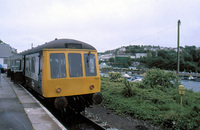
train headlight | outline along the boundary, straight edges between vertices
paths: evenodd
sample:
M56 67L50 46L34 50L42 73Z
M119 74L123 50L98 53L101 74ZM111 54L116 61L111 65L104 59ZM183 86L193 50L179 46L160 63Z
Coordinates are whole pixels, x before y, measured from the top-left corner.
M57 88L56 91L58 93L62 92L61 91L61 88Z
M89 89L90 87L90 90L92 90L94 89L94 85L90 85Z

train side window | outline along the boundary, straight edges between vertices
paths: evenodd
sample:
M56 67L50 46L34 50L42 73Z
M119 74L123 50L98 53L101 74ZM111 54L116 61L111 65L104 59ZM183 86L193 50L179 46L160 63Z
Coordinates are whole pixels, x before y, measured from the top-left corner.
M82 61L81 54L79 53L70 53L69 52L68 57L69 71L70 77L82 77L83 76L82 67Z
M97 75L96 70L95 55L93 54L84 54L85 68L86 76L96 76Z
M26 58L26 71L29 72L29 58Z
M31 72L34 73L35 73L35 63L36 59L37 58L33 57L31 59Z
M51 74L51 78L65 78L66 76L66 69L65 54L63 53L54 53L50 54L50 60Z

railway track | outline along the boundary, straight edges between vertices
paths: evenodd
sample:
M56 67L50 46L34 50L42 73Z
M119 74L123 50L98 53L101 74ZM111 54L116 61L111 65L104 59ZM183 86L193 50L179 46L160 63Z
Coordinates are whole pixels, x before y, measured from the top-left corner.
M108 126L103 126L96 122L91 119L87 118L84 114L78 113L80 114L76 114L76 113L72 111L68 116L69 116L67 120L62 118L61 115L61 114L58 110L54 108L53 104L50 104L43 98L29 88L25 87L21 85L20 86L24 88L33 96L45 107L49 110L66 129L81 130L104 130L108 128Z
M88 118L82 114L79 114L77 115L70 119L72 120L69 122L67 122L68 126L69 129L78 130L103 130L107 129L103 127L97 123Z

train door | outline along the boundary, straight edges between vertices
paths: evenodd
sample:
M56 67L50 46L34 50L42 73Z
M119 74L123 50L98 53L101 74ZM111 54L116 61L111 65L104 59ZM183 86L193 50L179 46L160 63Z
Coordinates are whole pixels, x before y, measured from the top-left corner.
M25 76L30 78L30 74L31 76L30 71L30 57L26 56L25 61Z
M39 58L39 62L38 75L38 91L41 95L42 93L42 68L43 62L42 64L43 58L42 60L42 56L40 53Z
M30 78L31 79L38 81L39 66L39 53L37 53L35 54L27 55L25 61L26 59L25 63L26 61L25 68L25 76Z

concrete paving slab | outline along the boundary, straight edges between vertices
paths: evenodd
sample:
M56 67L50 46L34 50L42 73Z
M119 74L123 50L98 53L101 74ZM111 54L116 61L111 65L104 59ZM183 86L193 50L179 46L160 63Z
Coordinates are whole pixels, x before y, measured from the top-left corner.
M41 108L24 108L27 114L46 114L46 112Z
M53 120L46 114L29 114L28 116L32 123L42 123L40 122L47 123L51 123Z
M35 103L23 103L23 107L26 108L36 108L40 107L39 104Z
M31 99L29 95L22 95L24 96L20 96L18 97L22 104L23 103L35 103L35 102L32 98Z
M57 126L56 126L51 123L43 123L45 124L39 123L34 123L33 126L36 130L58 130L61 128Z

